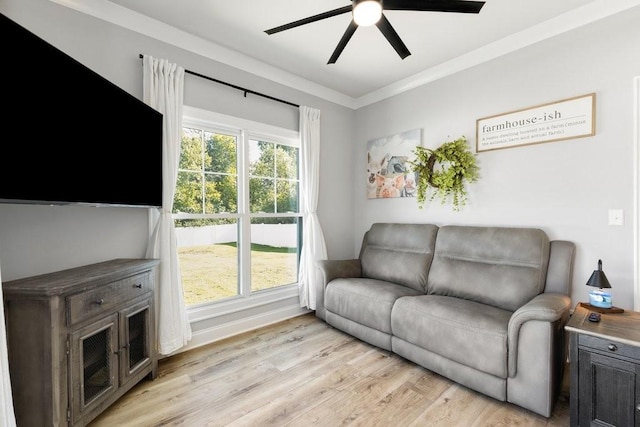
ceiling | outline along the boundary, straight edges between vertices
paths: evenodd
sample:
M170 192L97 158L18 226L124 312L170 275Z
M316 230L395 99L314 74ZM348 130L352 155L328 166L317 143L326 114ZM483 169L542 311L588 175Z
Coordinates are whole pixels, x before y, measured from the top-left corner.
M461 70L638 5L640 0L487 0L479 14L432 12L385 11L385 15L412 54L403 61L375 26L358 28L335 64L326 64L351 19L351 13L346 13L271 35L266 35L265 30L303 18L349 5L348 0L63 0L51 0L87 13L278 82L352 108L357 108Z

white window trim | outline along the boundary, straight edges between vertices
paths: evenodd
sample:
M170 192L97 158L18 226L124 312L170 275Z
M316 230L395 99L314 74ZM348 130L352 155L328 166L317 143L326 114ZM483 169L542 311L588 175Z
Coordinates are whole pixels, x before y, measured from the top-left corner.
M241 164L242 169L237 172L244 177L240 200L241 203L248 203L248 171L244 170L249 156L248 150L244 149L249 138L262 140L300 147L300 139L299 132L279 127L226 115L198 108L184 105L183 110L183 126L197 126L208 129L213 127L217 130L240 135L239 146L239 155L246 157ZM241 279L239 295L214 302L192 306L187 308L190 324L269 304L298 296L298 284L296 283L251 293L249 284ZM239 272L241 278L250 273L250 265L245 264L244 269L249 271ZM239 240L248 231L243 228L240 232Z
M243 129L250 129L252 136L256 135L281 142L288 143L292 145L299 146L299 132L279 127L244 119L209 111L198 108L184 105L183 108L183 120L209 127L215 124L216 128L228 130L232 132L237 132Z

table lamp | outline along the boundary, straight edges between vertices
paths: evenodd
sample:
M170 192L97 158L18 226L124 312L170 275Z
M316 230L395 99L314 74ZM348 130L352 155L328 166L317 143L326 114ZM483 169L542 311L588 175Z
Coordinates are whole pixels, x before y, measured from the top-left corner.
M595 269L585 285L598 289L594 289L589 292L589 303L583 305L590 309L604 313L622 312L625 311L612 305L612 297L610 292L602 290L612 288L602 268L602 260L598 260L598 267L596 271Z
M595 269L585 285L597 288L589 292L589 303L595 307L606 308L612 308L612 303L611 295L609 292L603 291L603 288L612 288L602 268L602 261L598 259L598 268L596 271Z

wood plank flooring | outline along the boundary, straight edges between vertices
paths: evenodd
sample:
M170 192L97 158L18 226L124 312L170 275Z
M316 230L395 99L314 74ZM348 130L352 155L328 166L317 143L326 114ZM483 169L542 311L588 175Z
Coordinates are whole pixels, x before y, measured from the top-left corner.
M569 404L565 386L552 416L548 419L505 402L500 402L465 388L389 352L373 347L335 329L311 314L298 317L163 359L159 363L158 378L153 381L144 380L92 422L90 427L141 426L353 426L569 426Z

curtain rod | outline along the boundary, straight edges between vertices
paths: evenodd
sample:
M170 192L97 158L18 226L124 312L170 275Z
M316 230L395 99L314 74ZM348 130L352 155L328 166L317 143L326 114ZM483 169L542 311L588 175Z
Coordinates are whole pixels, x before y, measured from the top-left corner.
M278 102L283 103L297 108L301 107L299 105L291 102L258 92L245 88L226 82L217 79L195 72L185 69L185 73L191 74L201 78L209 80L220 84L225 85L244 92L245 99L248 93L269 99ZM142 59L143 55L139 53L139 58Z

